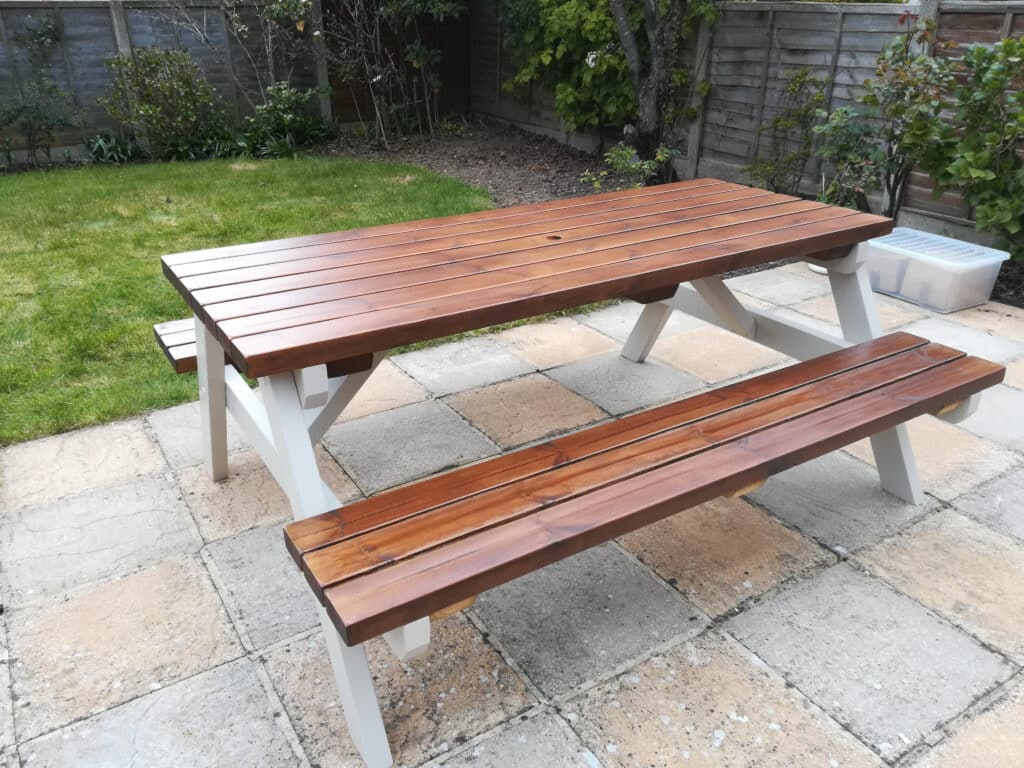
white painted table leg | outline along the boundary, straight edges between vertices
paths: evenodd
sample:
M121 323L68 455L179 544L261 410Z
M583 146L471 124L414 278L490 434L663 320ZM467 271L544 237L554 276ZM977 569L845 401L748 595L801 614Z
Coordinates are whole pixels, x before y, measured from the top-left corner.
M215 481L226 479L228 475L225 373L224 350L199 318L195 317L197 348L197 365L204 465L211 479Z
M849 341L858 343L881 336L881 327L866 271L862 266L858 252L856 248L846 258L825 262L844 337ZM882 488L909 503L919 504L925 501L906 425L901 425L873 436L870 440Z
M644 361L653 347L672 313L673 309L659 302L653 302L645 305L621 352L622 356L632 361L640 363Z
M384 634L384 638L400 661L408 661L425 653L429 648L431 634L430 617L424 617L415 621Z

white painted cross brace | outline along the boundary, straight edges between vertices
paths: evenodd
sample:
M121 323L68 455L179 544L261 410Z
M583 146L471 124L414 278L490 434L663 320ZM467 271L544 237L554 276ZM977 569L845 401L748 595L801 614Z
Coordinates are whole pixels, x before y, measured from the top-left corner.
M681 285L670 299L645 305L622 351L623 356L641 363L650 352L673 310L678 310L739 334L794 358L805 360L877 337L881 334L880 324L860 250L858 246L841 258L822 261L804 260L826 267L844 338L837 337L796 321L744 306L718 276L694 281L691 286ZM924 498L905 424L870 437L882 487L897 497L914 504L922 503ZM945 418L961 419L976 401L966 403L963 409L946 414Z

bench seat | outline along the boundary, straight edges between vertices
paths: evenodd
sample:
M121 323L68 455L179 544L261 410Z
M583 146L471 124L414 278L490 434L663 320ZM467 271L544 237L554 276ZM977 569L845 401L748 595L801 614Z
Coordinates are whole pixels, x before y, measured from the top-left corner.
M285 528L286 545L347 644L351 646L435 612L546 565L716 497L744 492L776 473L926 413L936 413L1002 380L1004 368L909 334L897 333L712 391L676 401L390 491L340 509L292 523Z
M195 331L195 322L192 317L178 320L154 324L153 329L158 344L174 370L178 374L197 372L197 347ZM373 354L365 354L342 360L326 363L328 377L333 378L367 370L373 365ZM229 359L225 356L225 362L230 363Z

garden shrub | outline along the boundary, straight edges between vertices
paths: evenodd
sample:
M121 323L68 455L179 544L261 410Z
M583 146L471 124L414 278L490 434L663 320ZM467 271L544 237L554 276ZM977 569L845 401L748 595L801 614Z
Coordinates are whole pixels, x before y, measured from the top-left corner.
M273 157L294 156L297 147L321 141L329 135L329 126L312 112L312 101L323 92L316 88L304 90L297 89L284 82L268 86L265 90L265 102L254 109L254 114L245 119L244 141L251 155Z
M671 179L673 158L679 155L679 151L659 145L650 159L642 159L637 156L635 148L627 144L620 142L604 155L605 168L597 172L587 171L580 178L581 183L589 185L596 191L615 191L627 188L638 188L654 183L664 183Z
M103 131L85 142L86 151L93 163L99 165L120 165L140 159L145 155L133 137L110 131Z
M113 76L111 87L97 102L112 116L145 142L152 156L163 159L194 159L217 156L232 142L223 108L214 90L186 51L136 48L131 55L116 55L107 60Z

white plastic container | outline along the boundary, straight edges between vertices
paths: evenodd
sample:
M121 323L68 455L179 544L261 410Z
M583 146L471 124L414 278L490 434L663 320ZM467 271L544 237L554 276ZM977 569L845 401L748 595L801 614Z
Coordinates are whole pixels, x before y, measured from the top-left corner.
M864 246L867 252L866 263L873 290L899 298L942 313L953 312L983 303L989 299L1002 262L1010 257L1006 252L904 227L896 227L890 235L868 241Z

